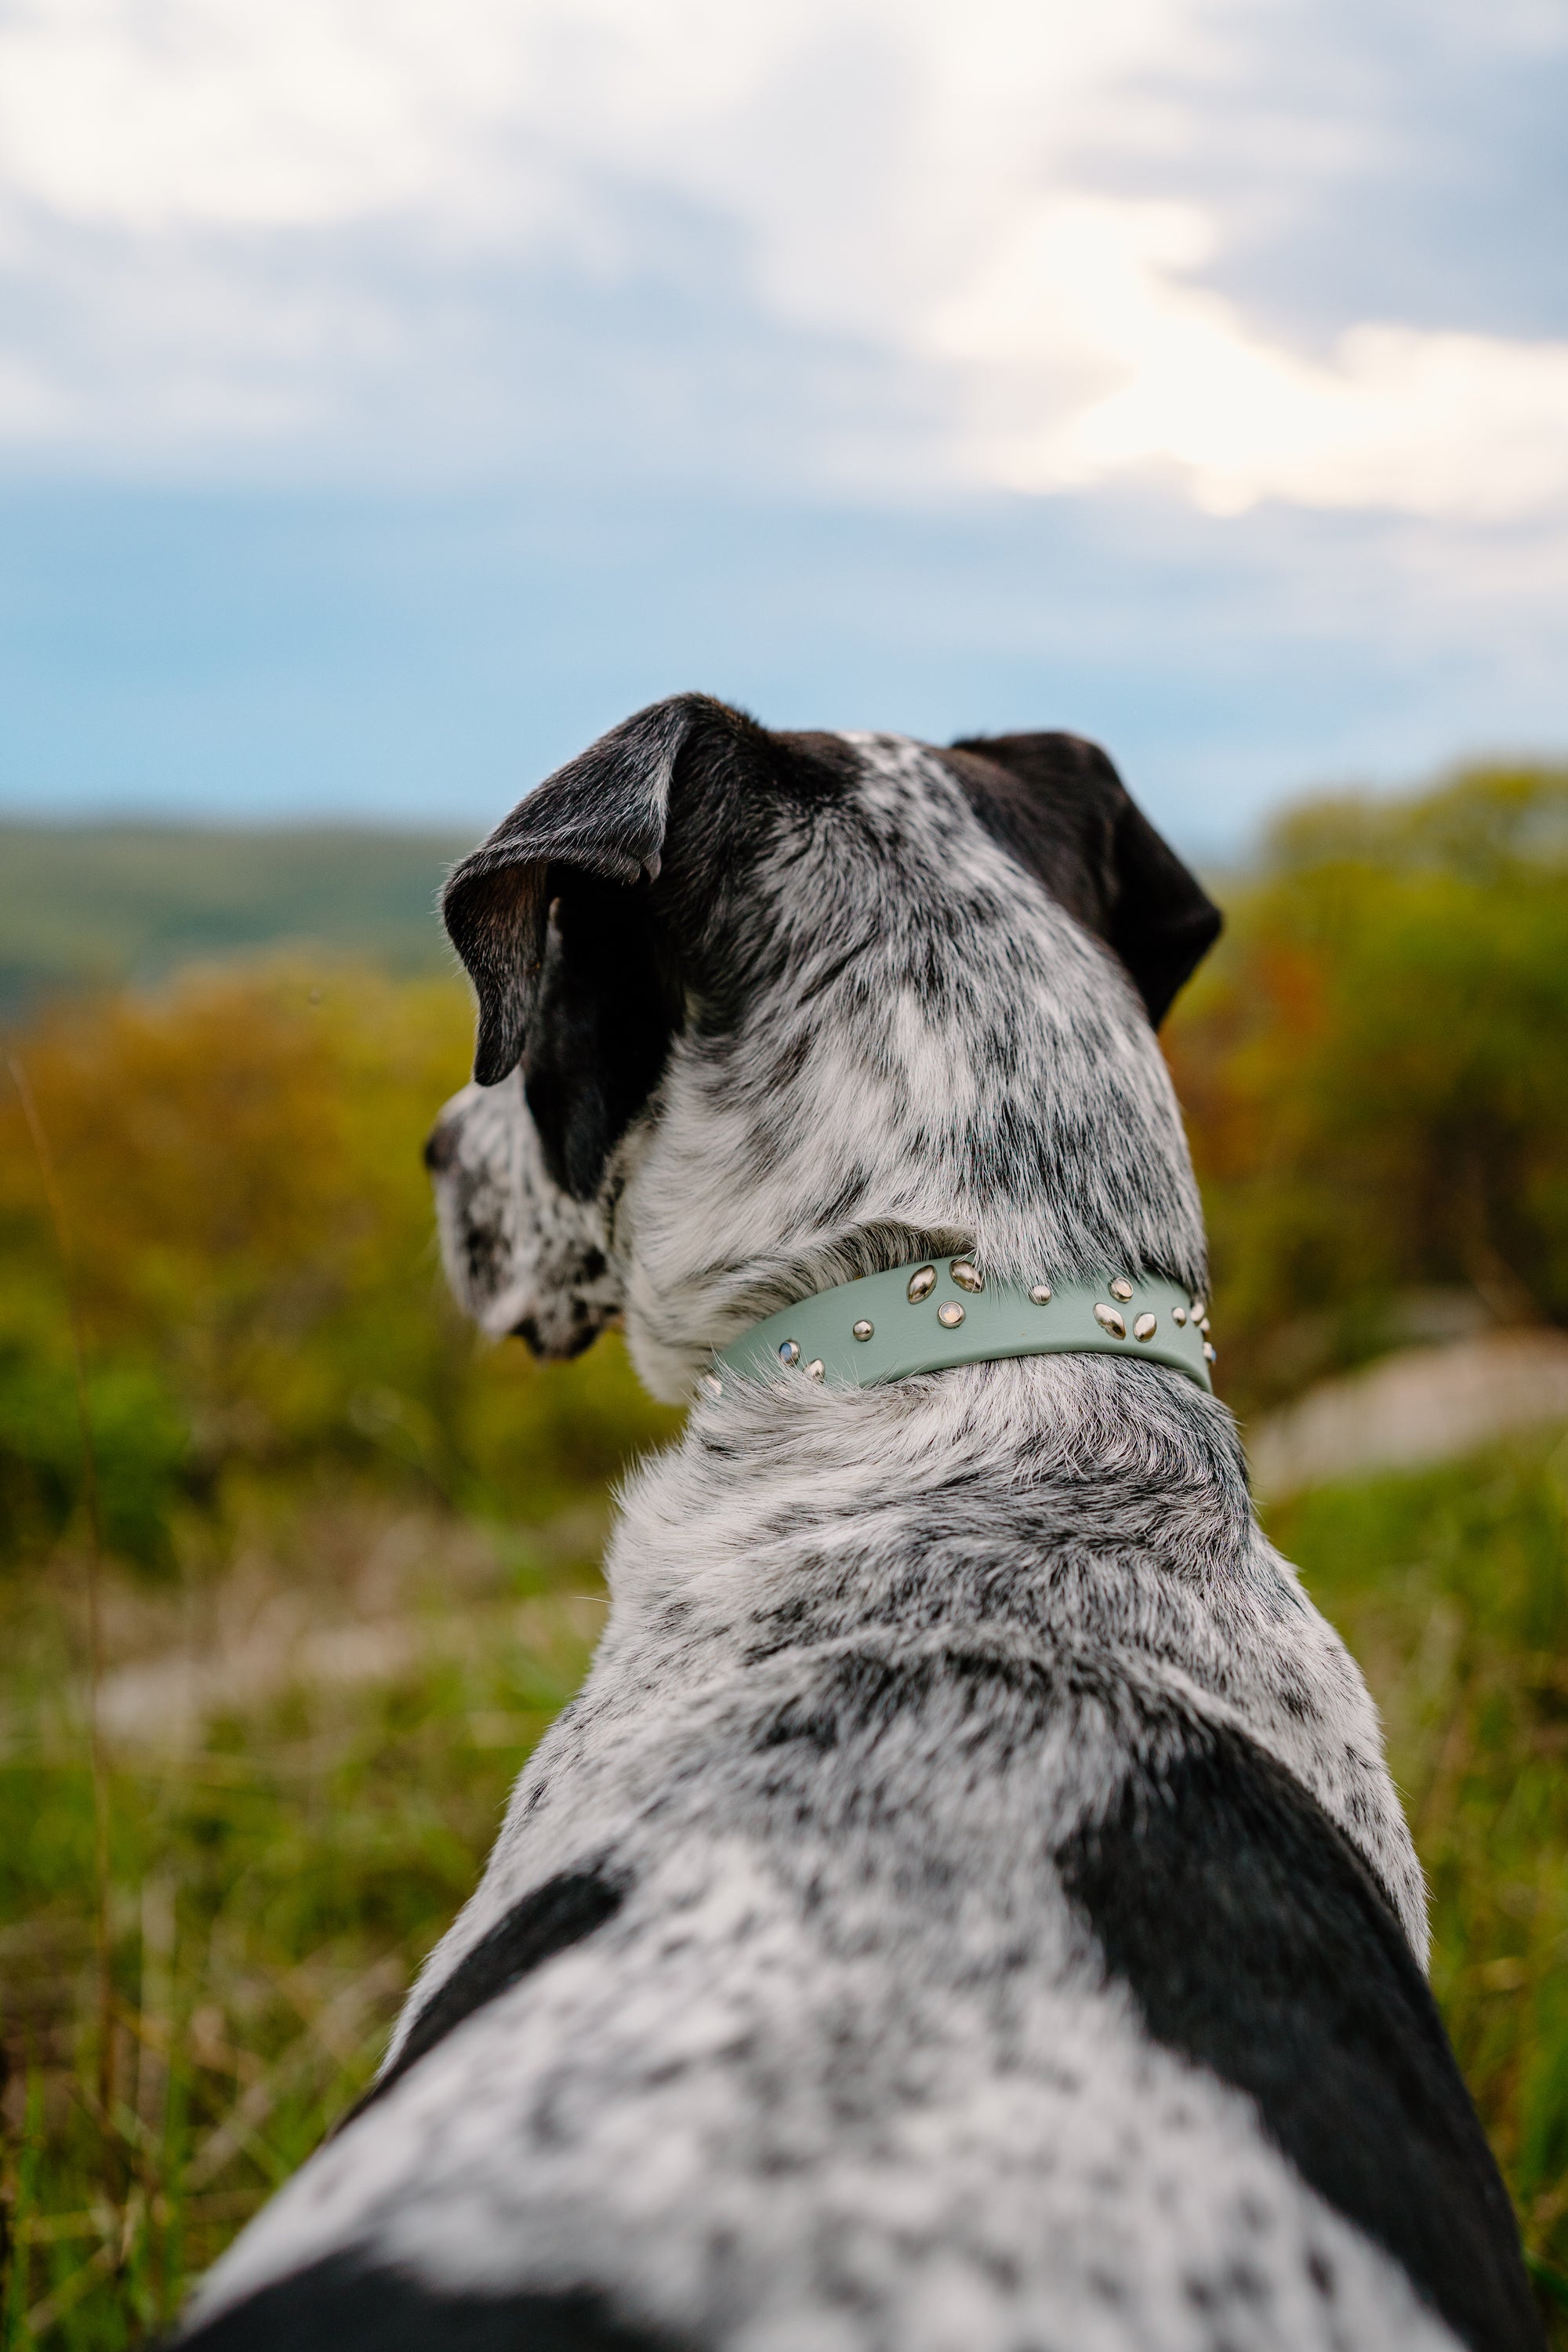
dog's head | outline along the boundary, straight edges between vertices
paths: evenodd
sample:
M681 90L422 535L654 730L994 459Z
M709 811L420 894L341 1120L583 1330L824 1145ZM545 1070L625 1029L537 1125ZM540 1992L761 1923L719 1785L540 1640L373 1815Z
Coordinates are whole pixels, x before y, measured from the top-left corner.
M1202 1225L1177 1113L1152 1028L1219 929L1219 912L1135 807L1103 752L1067 734L1016 736L933 750L894 736L771 733L714 699L678 696L633 717L540 786L449 878L443 914L479 999L475 1081L448 1105L430 1141L447 1268L462 1304L491 1332L517 1329L543 1356L571 1355L624 1312L635 1360L656 1394L683 1394L714 1347L795 1297L931 1251L973 1247L999 1278L1083 1276L1110 1265L1203 1280Z

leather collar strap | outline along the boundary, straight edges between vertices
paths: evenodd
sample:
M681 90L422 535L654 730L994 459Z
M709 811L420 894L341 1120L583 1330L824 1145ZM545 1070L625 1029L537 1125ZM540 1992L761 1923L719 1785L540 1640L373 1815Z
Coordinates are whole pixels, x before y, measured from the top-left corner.
M706 1381L721 1395L725 1370L759 1379L794 1370L817 1381L866 1387L963 1363L1055 1353L1102 1352L1151 1360L1184 1373L1206 1391L1212 1389L1205 1303L1167 1278L1108 1276L1088 1283L1005 1286L988 1282L963 1257L908 1265L842 1285L808 1297L759 1322L719 1353Z

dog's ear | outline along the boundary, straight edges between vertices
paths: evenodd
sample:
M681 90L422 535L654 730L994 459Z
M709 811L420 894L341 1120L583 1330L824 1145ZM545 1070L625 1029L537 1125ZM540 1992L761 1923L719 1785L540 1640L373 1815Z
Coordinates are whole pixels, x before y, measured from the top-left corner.
M960 740L948 754L980 819L1069 909L1112 948L1134 981L1154 1026L1221 930L1223 917L1194 877L1137 808L1107 755L1092 742L1061 732Z
M619 725L539 785L447 878L440 905L445 926L474 983L479 1005L474 1076L480 1085L495 1085L510 1073L524 1053L543 977L552 866L629 887L658 876L676 760L706 698L686 695L652 706Z
M589 1199L598 1187L608 1154L658 1080L679 1013L679 979L668 968L650 900L660 869L677 767L695 730L715 719L734 729L739 717L706 697L688 694L654 705L622 723L536 788L450 876L441 898L445 925L473 981L479 1008L474 1077L493 1086L523 1062L527 1097L552 1177L577 1198Z

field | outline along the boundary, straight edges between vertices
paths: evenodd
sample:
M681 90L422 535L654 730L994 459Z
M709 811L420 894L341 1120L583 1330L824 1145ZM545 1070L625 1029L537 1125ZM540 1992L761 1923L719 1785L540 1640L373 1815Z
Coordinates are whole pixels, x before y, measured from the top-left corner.
M451 978L347 961L348 936L130 990L62 997L29 965L0 1100L0 2024L6 2254L0 2345L104 2351L138 2342L365 2084L408 1979L472 1885L520 1762L582 1674L603 1613L596 1563L616 1475L677 1423L643 1400L615 1339L552 1371L477 1342L442 1297L417 1144L436 1108L466 1072L468 1008ZM1393 824L1342 807L1308 814L1235 907L1231 938L1170 1038L1214 1224L1223 1389L1244 1416L1446 1316L1561 1321L1568 1312L1568 905L1561 779L1489 779L1429 799ZM1433 1890L1436 1989L1519 2209L1543 2305L1568 2341L1568 1433L1550 1430L1460 1465L1311 1493L1273 1511L1270 1528L1366 1668ZM85 1476L72 1340L79 1329L97 1495ZM287 939L308 928L283 906L266 919Z
M290 943L330 941L340 955L359 956L395 971L437 971L448 968L448 955L431 910L444 870L470 845L464 838L349 829L212 829L162 825L50 826L0 823L0 1009L18 1009L59 987L146 982L195 959Z
M5 2344L107 2348L134 2343L364 2085L410 1973L471 1885L516 1769L583 1669L599 1619L596 1510L586 1507L509 1548L458 1520L361 1501L321 1503L282 1525L247 1529L217 1604L115 1576L104 1592L109 1999L97 1948L94 1791L83 1715L85 1562L59 1560L49 1584L16 1592L4 1626L8 1737L0 1784L11 2233ZM1277 1529L1373 1678L1434 1893L1435 1986L1517 2202L1545 2296L1563 2296L1568 2252L1568 1441L1560 1437L1415 1478L1321 1492L1279 1516ZM217 1669L186 1696L145 1665L189 1644Z
M113 1580L104 1594L105 1713L114 1722L97 1790L107 1816L103 1878L98 1873L94 1779L82 1714L59 1701L80 1689L86 1595L66 1585L20 1597L5 1625L10 1734L0 1780L9 2132L10 2261L5 2343L134 2344L362 2087L414 1967L470 1887L521 1758L582 1673L602 1612L591 1559L599 1527L590 1513L525 1559L437 1516L339 1503L248 1538L221 1604L226 1624L196 1633L208 1657L216 1631L234 1685L172 1740L160 1686L137 1690L193 1633L184 1600Z

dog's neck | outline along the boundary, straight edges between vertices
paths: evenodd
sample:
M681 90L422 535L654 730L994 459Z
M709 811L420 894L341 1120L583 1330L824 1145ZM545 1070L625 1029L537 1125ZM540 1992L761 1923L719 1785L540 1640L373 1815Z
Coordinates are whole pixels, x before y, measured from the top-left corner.
M650 1619L681 1647L680 1625L710 1619L721 1649L773 1637L747 1630L778 1622L792 1641L836 1640L882 1609L891 1578L907 1625L1037 1620L1042 1587L1085 1572L1116 1584L1118 1559L1137 1559L1136 1576L1193 1595L1251 1585L1264 1543L1256 1525L1236 1427L1225 1407L1180 1374L1103 1357L1061 1356L972 1364L876 1388L837 1389L804 1381L736 1383L731 1395L698 1398L680 1444L647 1461L629 1483L605 1569L622 1628L661 1645Z

